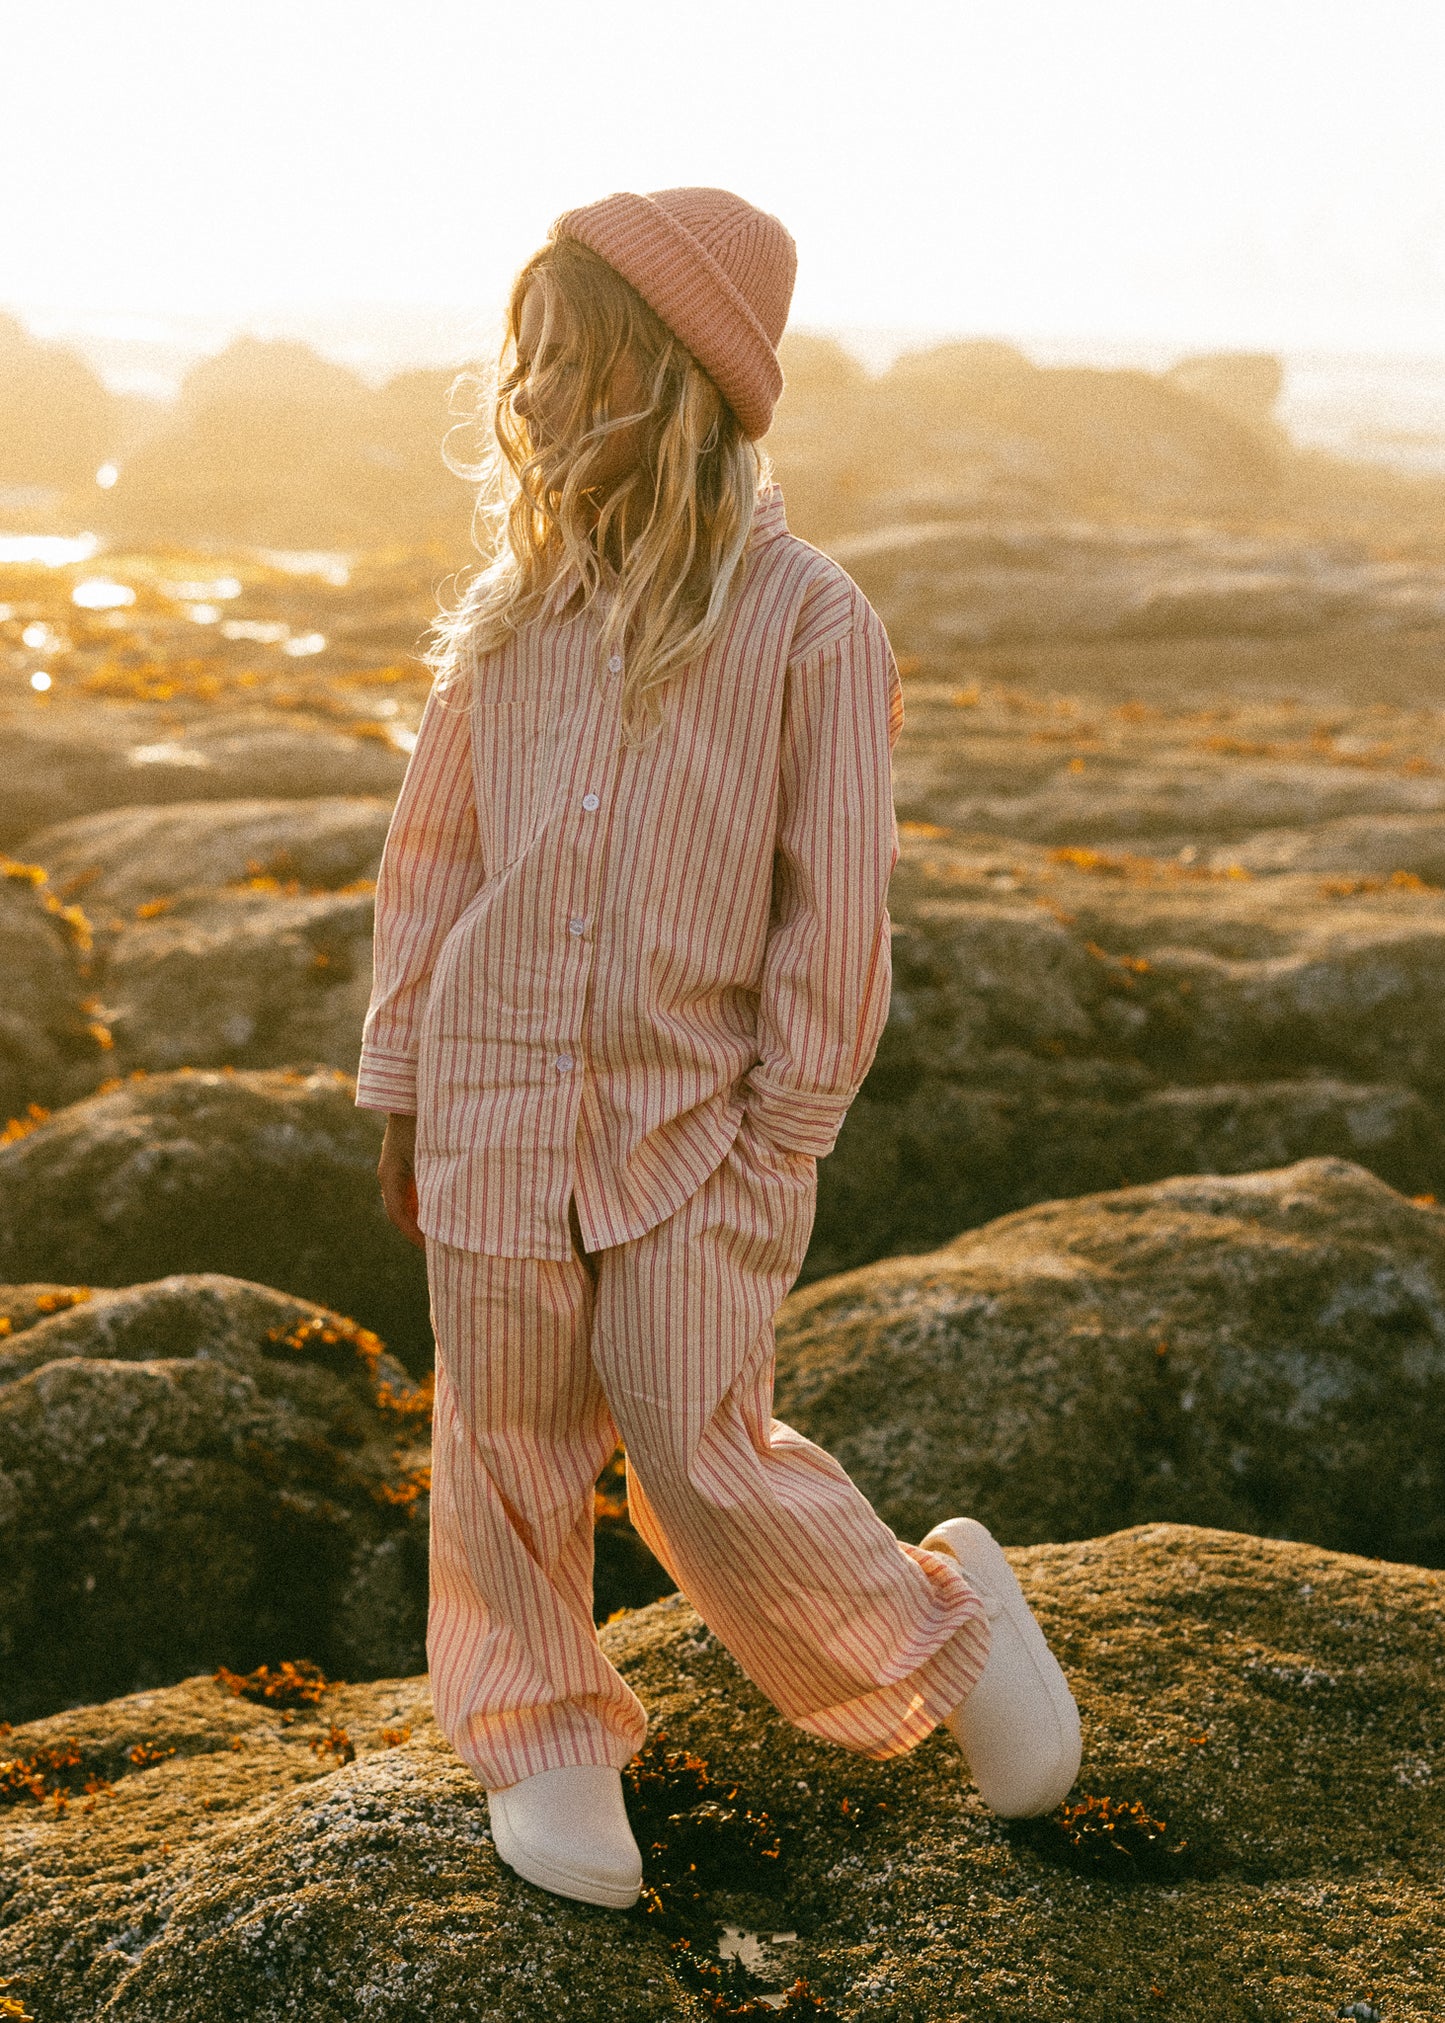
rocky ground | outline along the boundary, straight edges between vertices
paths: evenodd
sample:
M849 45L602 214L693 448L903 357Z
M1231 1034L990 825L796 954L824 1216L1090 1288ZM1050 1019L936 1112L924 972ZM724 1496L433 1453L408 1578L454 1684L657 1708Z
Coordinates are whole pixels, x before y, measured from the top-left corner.
M922 525L838 543L890 622L905 671L905 726L895 766L903 855L894 884L895 1008L874 1069L821 1176L818 1224L803 1279L934 1244L1027 1202L1189 1171L1240 1171L1330 1152L1362 1161L1408 1192L1445 1191L1439 1156L1441 1080L1434 1041L1445 867L1445 739L1435 693L1445 631L1445 566L1298 540L1080 525L1016 532ZM345 597L354 627L313 657L234 642L199 674L187 606L148 587L140 614L105 612L77 627L50 693L12 696L0 731L14 803L11 874L0 885L15 960L0 1008L0 1077L10 1117L62 1106L135 1069L353 1067L369 976L370 887L422 687L415 670L381 658L406 609L392 572L373 587L391 635L370 642L355 629L356 590L243 574L228 609L264 611L294 639ZM35 768L36 739L80 770Z
M748 2016L802 1974L788 2013L838 2019L1162 2016L1295 2023L1358 2002L1422 2020L1441 1972L1436 1727L1445 1501L1436 1437L1445 1364L1445 1069L1437 1012L1445 976L1445 552L1427 515L1357 491L1329 513L1257 415L1213 434L1193 399L1134 387L1164 431L1145 453L1127 428L1094 504L1079 489L1109 375L1033 382L979 353L969 402L935 416L962 463L881 504L840 483L832 437L787 439L798 524L820 528L886 617L904 676L892 1014L875 1065L821 1174L815 1239L779 1325L778 1413L837 1453L903 1536L969 1508L1003 1536L1080 1689L1088 1751L1074 1810L1006 1829L967 1795L944 1737L894 1767L834 1758L776 1722L680 1600L618 1618L603 1633L667 1736L630 1774L658 1899L626 1921L546 1900L495 1865L482 1796L428 1721L420 1671L425 1600L427 1298L421 1257L386 1225L374 1183L380 1121L352 1102L379 852L426 688L416 651L447 557L425 548L298 556L214 545L0 569L0 1723L0 1910L0 1994L33 2018ZM599 1618L667 1587L629 1530L618 1463L598 1487ZM1050 445L995 456L1024 396L1060 407ZM860 445L895 434L906 373L857 407ZM311 1691L302 1658L354 1683Z
M327 1687L293 1677L192 1679L18 1727L0 1743L0 1971L34 2023L212 2023L217 2018L456 2022L790 2015L820 2023L1037 2023L1156 2015L1187 2023L1298 2023L1368 2002L1393 2023L1431 2023L1445 1964L1439 1888L1445 1736L1434 1679L1445 1660L1445 1599L1438 1574L1225 1531L1151 1523L1085 1542L1024 1547L1010 1557L1074 1684L1084 1721L1084 1769L1067 1806L1044 1822L1005 1824L980 1805L943 1731L902 1761L878 1765L814 1743L777 1719L680 1598L625 1616L602 1632L604 1644L651 1712L654 1738L627 1780L652 1895L628 1915L571 1906L519 1882L494 1858L483 1793L434 1728L423 1678Z

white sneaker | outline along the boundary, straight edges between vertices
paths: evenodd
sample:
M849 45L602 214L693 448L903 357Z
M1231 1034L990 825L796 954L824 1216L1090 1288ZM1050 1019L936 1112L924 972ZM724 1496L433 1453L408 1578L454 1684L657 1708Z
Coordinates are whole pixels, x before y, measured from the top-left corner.
M944 1723L959 1743L984 1803L1003 1817L1031 1817L1046 1813L1062 1802L1077 1777L1081 1759L1079 1712L1063 1673L999 1545L983 1525L967 1517L941 1522L922 1543L925 1549L953 1556L984 1603L991 1631L990 1653L979 1681Z
M557 1895L624 1910L637 1901L641 1891L642 1859L627 1817L619 1770L605 1766L581 1765L542 1771L505 1788L487 1792L492 1837L498 1856L521 1877Z

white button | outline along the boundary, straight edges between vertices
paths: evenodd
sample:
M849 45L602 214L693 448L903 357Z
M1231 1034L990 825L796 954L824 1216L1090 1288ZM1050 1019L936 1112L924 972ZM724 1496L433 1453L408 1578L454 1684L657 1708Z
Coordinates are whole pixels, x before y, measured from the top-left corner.
M594 792L590 792L582 797L582 806L589 811L595 811L600 804L598 795Z
M623 661L620 655L614 654L609 660L608 665L609 671L615 674L621 672L623 667Z
M584 932L585 920L580 917L572 917L568 923L568 929L571 934L580 936Z
M572 1055L564 1053L556 1057L556 1066L559 1072L565 1073L571 1070L574 1064L574 1059Z

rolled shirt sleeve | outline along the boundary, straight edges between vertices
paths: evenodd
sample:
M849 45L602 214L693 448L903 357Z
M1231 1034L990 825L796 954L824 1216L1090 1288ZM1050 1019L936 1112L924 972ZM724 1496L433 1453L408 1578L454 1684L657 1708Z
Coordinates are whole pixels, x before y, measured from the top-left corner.
M831 1152L849 1107L871 1066L887 1019L891 990L891 924L886 899L899 845L892 791L892 753L903 724L903 697L898 671L882 622L865 602L847 633L817 648L788 670L781 752L772 911L764 959L758 1019L757 1061L745 1078L746 1106L764 1135L785 1148L822 1157Z
M414 1115L419 1034L434 964L445 939L485 879L475 804L469 712L464 699L443 705L435 690L429 695L390 824L378 872L372 990L364 1025L355 1100L358 1107Z

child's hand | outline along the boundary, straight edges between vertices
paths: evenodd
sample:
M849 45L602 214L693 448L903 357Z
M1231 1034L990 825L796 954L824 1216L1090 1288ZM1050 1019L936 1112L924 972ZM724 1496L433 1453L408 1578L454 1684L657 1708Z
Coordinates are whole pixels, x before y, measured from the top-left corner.
M418 1197L414 1171L416 1116L392 1113L388 1117L377 1173L388 1218L412 1244L424 1248L425 1238L417 1223Z

